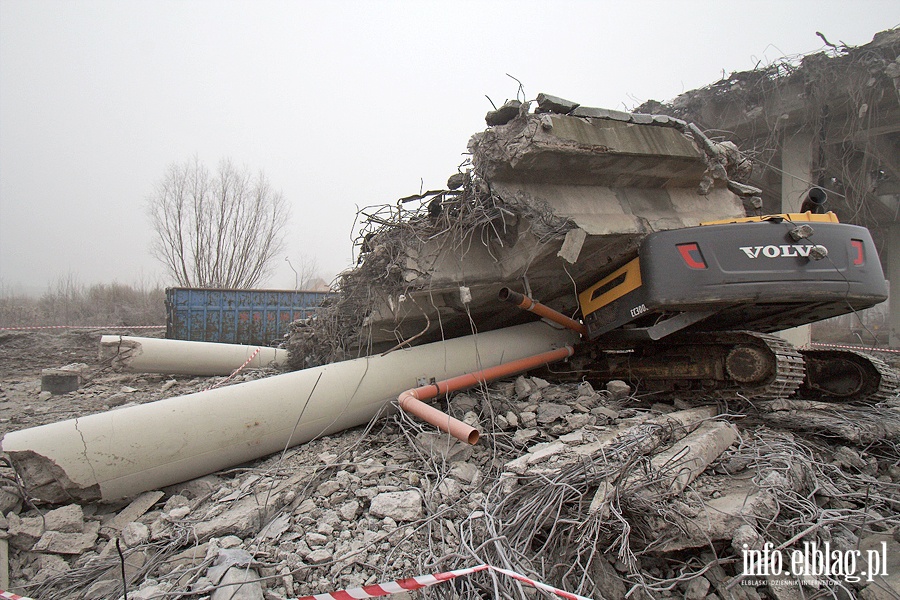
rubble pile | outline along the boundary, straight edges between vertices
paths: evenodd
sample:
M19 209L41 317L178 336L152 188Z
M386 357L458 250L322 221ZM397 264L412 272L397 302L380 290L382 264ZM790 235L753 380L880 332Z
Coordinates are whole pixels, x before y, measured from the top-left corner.
M697 225L702 221L745 216L745 209L758 210L760 190L745 183L752 167L733 143L712 141L697 126L677 118L586 107L541 93L534 102L513 102L487 115L488 128L469 139L468 158L447 181L447 188L408 196L390 204L367 207L359 212L355 229L356 266L340 275L334 286L339 293L312 319L296 323L287 337L290 368L295 370L473 333L508 326L528 320L516 312L497 312L497 292L506 285L519 286L524 281L540 293L540 301L567 315L576 311L574 291L595 284L598 266L617 264L633 256L641 238L654 231Z
M900 456L894 443L900 426L900 397L877 406L807 403L805 410L858 423L877 422L881 428L809 430L805 419L787 418L797 406L734 399L727 403L655 395L637 396L621 381L597 390L588 383L550 383L550 375L503 381L451 397L447 412L482 429L481 443L471 447L399 413L336 435L320 439L254 463L112 504L32 506L7 468L0 525L10 550L10 588L34 598L117 599L123 597L123 572L129 598L293 598L487 563L513 570L562 589L595 598L792 598L834 592L837 598L889 598L900 569L888 568L888 576L850 584L838 576L786 583L778 576L742 585L742 551L771 545L788 552L812 541L842 550L886 545L888 557L900 558ZM429 589L425 598L540 597L534 590L486 573L478 573ZM193 378L191 386L215 383Z

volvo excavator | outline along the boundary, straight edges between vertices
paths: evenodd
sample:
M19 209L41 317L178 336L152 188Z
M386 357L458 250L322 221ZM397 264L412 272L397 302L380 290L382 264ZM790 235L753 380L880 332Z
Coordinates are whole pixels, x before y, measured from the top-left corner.
M804 213L779 214L704 223L699 226L653 233L644 238L635 256L579 294L580 309L590 343L578 359L580 370L599 378L621 378L641 383L644 389L732 390L753 398L782 398L794 395L839 400L882 400L898 392L897 374L881 361L869 355L845 350L798 350L772 333L874 306L887 298L887 287L874 244L867 228L840 223L833 212L822 213L825 191L813 187L807 199L815 208Z

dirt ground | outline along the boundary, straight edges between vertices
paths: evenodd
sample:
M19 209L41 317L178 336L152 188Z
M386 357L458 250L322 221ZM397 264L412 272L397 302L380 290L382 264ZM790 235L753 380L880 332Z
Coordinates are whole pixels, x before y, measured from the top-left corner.
M118 374L99 364L99 341L101 335L120 332L93 330L54 330L50 331L12 331L0 332L0 435L12 431L102 411L127 402L141 403L161 399L160 384L168 377L153 375ZM67 394L52 396L48 393L41 394L41 370L48 368L57 368L74 363L87 364L90 379L78 390ZM134 333L146 336L148 332Z
M832 430L809 431L795 406L764 411L738 401L720 403L720 430L734 426L740 438L681 495L647 499L641 480L620 491L621 513L600 522L585 512L592 496L621 469L648 468L609 453L587 457L580 453L612 431L691 407L682 401L628 397L616 401L584 384L549 384L534 378L521 378L455 397L449 402L451 415L480 420L486 443L440 447L431 428L396 416L302 445L281 456L273 456L158 493L156 506L129 526L147 534L124 545L130 599L185 597L219 600L224 579L216 579L217 564L229 550L253 557L259 599L279 600L485 563L517 569L587 595L603 588L605 598L620 600L635 585L631 598L787 599L772 582L756 587L728 585L739 573L733 549L749 521L766 540L787 541L808 530L806 539L851 545L879 542L900 539L900 471L895 434L879 429L889 412L900 424L900 397L885 406L821 412L840 421L824 423ZM148 336L148 331L53 330L0 332L0 434L115 408L199 391L219 378L116 373L99 361L99 336L109 333ZM35 540L23 541L21 522L47 520L49 508L20 505L9 513L11 588L32 598L79 598L97 600L121 598L123 589L108 527L127 504L81 506L83 525L104 528L94 543L75 556L36 551ZM486 575L455 587L437 586L425 598L547 597ZM86 363L88 377L79 390L58 396L41 391L41 369ZM734 497L754 500L752 511L722 522L723 532L710 530L703 512ZM411 515L378 512L379 498L408 493L423 502ZM894 597L886 582L848 586L850 596L878 600ZM546 554L584 563L592 584L540 559ZM546 506L553 506L560 525L581 533L573 544L546 517ZM861 419L867 419L879 439L856 438ZM265 519L247 519L261 501L270 507ZM0 468L7 489L13 476L9 468ZM257 372L238 377L254 378L271 374Z

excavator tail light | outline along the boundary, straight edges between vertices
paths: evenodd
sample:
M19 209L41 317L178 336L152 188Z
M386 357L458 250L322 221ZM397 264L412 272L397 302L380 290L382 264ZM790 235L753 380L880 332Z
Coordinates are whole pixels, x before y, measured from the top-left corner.
M684 262L692 269L708 269L707 265L697 243L687 243L683 244L678 244L677 247Z
M851 254L854 266L862 266L865 262L864 244L861 240L851 239L851 244L855 252L855 256Z

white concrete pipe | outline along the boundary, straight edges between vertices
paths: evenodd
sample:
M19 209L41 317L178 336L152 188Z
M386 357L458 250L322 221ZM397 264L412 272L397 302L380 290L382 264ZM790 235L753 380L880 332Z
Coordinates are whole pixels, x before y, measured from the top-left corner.
M115 369L132 372L201 376L229 375L253 357L245 368L258 368L268 366L279 366L287 360L287 351L264 346L255 346L114 335L103 335L100 341L101 360L109 360Z
M311 439L368 422L384 406L405 390L435 380L445 379L575 343L578 334L540 322L533 323L392 352L384 356L372 356L279 375L263 379L8 433L3 439L2 448L10 457L32 496L52 503L119 499L201 476L276 452Z

